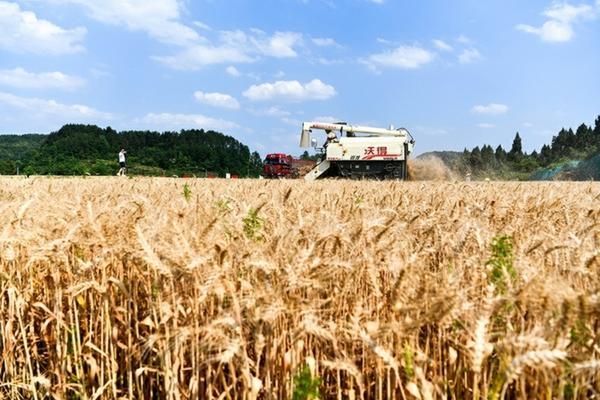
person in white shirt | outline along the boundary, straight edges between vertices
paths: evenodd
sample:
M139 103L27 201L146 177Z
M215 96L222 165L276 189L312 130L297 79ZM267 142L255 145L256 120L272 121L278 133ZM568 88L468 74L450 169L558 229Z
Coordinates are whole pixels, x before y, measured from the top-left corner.
M119 176L124 176L126 172L126 159L125 154L126 156L126 151L123 149L122 148L118 155L118 157L120 168L117 174Z

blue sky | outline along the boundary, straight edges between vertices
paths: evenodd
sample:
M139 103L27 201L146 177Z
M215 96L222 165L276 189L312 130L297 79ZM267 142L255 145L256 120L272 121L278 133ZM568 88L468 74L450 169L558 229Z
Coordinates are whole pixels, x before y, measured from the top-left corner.
M545 0L435 0L413 1L389 0L36 0L0 1L0 133L50 132L69 122L91 123L118 129L178 130L184 128L213 129L232 135L262 153L279 151L297 154L301 121L338 120L381 127L391 124L408 128L417 140L415 151L456 150L486 143L509 147L516 131L520 131L526 150L538 148L562 128L592 122L600 110L600 0L557 2Z

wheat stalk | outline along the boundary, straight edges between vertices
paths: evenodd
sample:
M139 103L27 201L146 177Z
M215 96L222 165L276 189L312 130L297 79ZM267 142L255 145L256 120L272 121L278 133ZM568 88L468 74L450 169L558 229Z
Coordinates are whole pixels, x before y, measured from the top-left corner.
M182 196L181 180L166 178L59 178L0 178L0 346L3 356L0 377L0 398L154 398L292 398L298 383L317 385L323 397L372 399L441 397L443 384L453 398L492 397L560 397L569 379L594 379L599 365L591 355L598 314L598 254L600 186L596 183L504 183L324 181L185 180L193 197ZM493 240L500 235L512 237L512 264L518 277L510 291L496 297L487 265ZM559 368L563 361L573 368L570 377ZM249 210L259 210L259 218L249 218ZM311 373L308 378L301 375L306 364ZM583 399L586 394L578 390L573 397ZM254 238L247 235L250 222Z

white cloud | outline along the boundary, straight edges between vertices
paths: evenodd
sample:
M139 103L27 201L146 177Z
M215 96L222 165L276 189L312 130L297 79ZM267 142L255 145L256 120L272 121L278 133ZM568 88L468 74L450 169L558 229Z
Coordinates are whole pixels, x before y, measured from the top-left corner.
M194 23L193 24L199 28L208 31L212 31L212 28L207 24L200 21L194 21Z
M134 122L151 126L155 129L168 129L177 130L194 128L223 130L229 130L239 128L239 125L233 122L209 117L199 114L192 114L150 113L140 119L136 119Z
M477 124L477 127L483 129L492 129L496 127L496 125L488 123L481 123Z
M278 58L293 58L297 56L296 47L302 44L303 38L301 34L296 32L276 32L270 37L263 32L255 29L250 31L255 35L250 35L240 30L232 31L221 31L220 38L224 46L235 48L245 52Z
M525 122L521 125L523 125L523 127L527 128L531 128L534 127L534 124L529 122ZM600 1L600 0L597 0L599 1Z
M201 103L217 107L232 109L239 109L240 106L238 101L233 97L227 94L217 93L207 93L200 91L196 91L194 94L195 99Z
M39 117L47 115L58 116L66 120L88 120L92 119L97 120L107 120L112 118L111 114L99 111L93 108L83 105L76 104L70 105L60 103L54 100L50 100L35 98L20 97L10 93L0 92L0 104L4 104L12 108L20 110L27 111L29 116Z
M311 38L312 42L316 45L320 47L335 46L339 46L339 45L334 39L330 38Z
M432 41L436 47L437 48L442 51L451 52L454 50L452 46L441 40L436 39Z
M303 44L303 34L295 32L276 32L270 36L258 29L250 29L249 33L238 30L214 32L211 27L200 21L193 21L191 27L181 22L186 0L74 0L46 0L54 3L79 5L85 9L90 17L107 24L125 27L130 30L146 32L149 36L163 43L178 45L183 48L175 54L155 56L154 59L174 69L187 70L195 70L207 65L225 63L241 63L255 61L261 57L286 58L298 57L297 48ZM213 41L201 36L193 27L217 36Z
M565 2L561 4L555 4L543 12L543 15L551 19L558 20L556 21L570 22L574 21L581 17L593 17L593 10L592 6L586 4L582 4L575 6Z
M284 117L280 119L283 123L294 126L300 126L302 123L303 122L297 119L286 117Z
M195 45L173 56L156 56L152 58L162 63L171 68L179 70L195 70L207 65L229 63L248 63L256 60L244 52L242 49L230 47L217 47L209 45Z
M172 56L155 56L154 59L174 69L185 70L196 70L207 65L227 63L248 63L256 61L262 57L285 58L297 57L296 47L300 46L303 41L302 34L293 32L276 32L270 36L253 29L253 36L242 31L235 31L223 31L219 33L218 44L200 43L189 46L182 51Z
M517 26L517 29L527 33L535 34L541 37L543 41L552 42L565 42L570 41L574 34L572 26L558 21L548 21L540 28L536 28L529 25L521 24Z
M470 49L464 49L461 53L458 58L458 61L462 64L468 64L476 62L482 60L483 58L479 51L477 49L473 48L468 48Z
M279 118L284 117L288 117L292 114L288 111L284 110L277 106L272 106L265 110L251 111L251 113L258 116L279 117Z
M201 39L195 30L179 22L183 3L178 0L105 0L101 1L93 0L50 0L55 3L76 4L84 7L90 17L107 24L119 26L123 26L132 31L142 31L147 33L155 39L165 43L180 45L189 45Z
M456 41L459 43L463 44L468 45L473 43L471 39L470 38L466 36L461 34L460 36L456 38Z
M259 80L260 78L259 74L250 72L243 72L238 69L234 66L228 66L225 71L231 76L236 77L246 77L250 78L254 80Z
M302 43L302 35L294 32L276 32L273 36L265 39L258 38L253 38L252 41L261 54L277 58L287 58L296 57L297 53L294 48L296 46Z
M258 85L253 85L242 94L252 101L261 101L280 100L293 101L316 100L326 100L336 95L337 93L334 87L324 83L320 79L315 79L310 82L303 84L296 80L290 81L277 81L273 83L265 83Z
M395 49L371 55L368 58L361 61L373 69L377 70L378 67L385 67L405 69L416 69L433 61L436 54L420 47L412 46L400 46Z
M226 72L230 75L236 77L242 76L241 75L241 74L237 68L233 66L229 66L226 68Z
M472 108L471 112L478 114L489 115L499 115L507 113L510 107L502 104L492 103L487 105L477 105Z
M112 76L112 74L108 71L102 68L91 68L90 71L91 76L96 79L99 79Z
M340 122L341 120L341 119L331 116L318 116L313 119L313 121L318 122L329 123L333 123Z
M27 53L61 55L79 52L84 50L82 42L86 34L86 29L80 27L72 29L65 29L45 20L38 18L35 13L21 10L18 4L0 1L0 48L17 53Z
M313 60L310 60L311 63L317 63L324 66L330 66L344 64L346 60L337 58L330 58L320 57Z
M60 72L53 72L35 73L29 72L21 68L16 68L9 70L0 70L0 85L8 86L25 89L57 89L72 90L80 87L84 85L85 81L81 78L64 74Z
M591 19L595 18L596 14L592 6L587 4L573 5L566 3L557 3L548 8L541 14L549 19L540 27L536 27L525 24L519 24L516 28L521 31L539 36L543 41L550 42L569 42L574 36L574 25L585 19Z

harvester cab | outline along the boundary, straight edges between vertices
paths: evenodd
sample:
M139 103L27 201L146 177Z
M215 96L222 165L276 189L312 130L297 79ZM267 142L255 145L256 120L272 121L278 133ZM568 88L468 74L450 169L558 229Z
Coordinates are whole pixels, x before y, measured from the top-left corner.
M301 147L314 147L316 151L322 153L321 161L303 178L307 180L314 180L326 177L342 177L354 179L407 179L408 175L407 160L413 149L415 141L409 131L404 128L395 129L392 125L389 129L349 125L345 123L335 123L303 122L300 144ZM313 130L320 130L325 131L327 138L322 148L317 148L317 140L311 137Z

